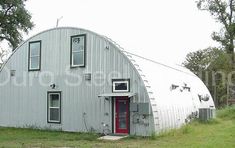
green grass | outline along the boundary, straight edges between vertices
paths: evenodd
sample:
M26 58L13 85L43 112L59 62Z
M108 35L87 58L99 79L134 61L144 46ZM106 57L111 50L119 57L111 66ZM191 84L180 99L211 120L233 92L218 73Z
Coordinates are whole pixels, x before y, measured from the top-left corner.
M217 116L218 118L229 119L235 120L235 106L230 106L232 107L228 107L224 109L222 109L217 111Z
M207 122L193 121L192 123L188 124L177 130L172 130L168 132L157 135L153 133L150 137L146 138L135 136L131 136L122 140L113 142L114 141L101 141L96 139L100 136L99 135L90 133L74 133L54 131L46 131L31 129L5 128L0 128L0 148L16 148L23 147L21 148L36 147L46 148L53 147L90 147L101 148L105 147L126 148L124 147L133 148L140 148L145 147L143 148L154 147L152 148L161 147L172 147L177 148L186 147L199 148L203 147L214 148L235 148L235 107L232 107L221 110L217 111L218 118Z

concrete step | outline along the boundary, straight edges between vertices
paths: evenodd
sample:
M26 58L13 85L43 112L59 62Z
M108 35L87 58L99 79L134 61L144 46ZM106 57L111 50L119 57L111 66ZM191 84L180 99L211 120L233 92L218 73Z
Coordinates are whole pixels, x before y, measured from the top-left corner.
M128 135L123 135L125 136L121 135L108 135L100 137L99 136L98 140L109 140L114 141L122 139L126 137L128 137Z

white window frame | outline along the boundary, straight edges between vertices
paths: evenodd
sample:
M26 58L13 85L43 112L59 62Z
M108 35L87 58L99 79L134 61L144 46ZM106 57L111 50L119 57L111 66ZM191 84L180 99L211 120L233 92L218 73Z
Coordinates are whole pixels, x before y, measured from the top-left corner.
M41 69L41 40L37 41L35 41L29 42L29 50L28 55L29 53L28 59L29 57L28 61L29 67L28 65L28 70L31 71L37 71ZM30 48L32 43L33 45L35 43L39 43L39 55L37 55L31 56L31 48ZM38 57L39 58L39 62L37 67L36 68L32 68L32 67L31 63L32 65L32 60L31 59L36 57L37 58Z
M61 92L48 92L48 101L47 99L48 103L47 113L48 112L47 114L48 118L48 123L61 123ZM58 121L56 120L50 120L50 109L58 109L59 111L59 120ZM57 107L51 107L51 100L49 99L51 99L50 95L58 95L59 97L59 106Z
M71 66L72 68L77 67L85 67L85 59L86 61L85 57L86 59L85 53L86 55L86 34L81 34L79 35L71 36L71 46L70 44L71 48L70 46L71 50L70 52L71 56L70 54L71 58L71 62L70 60ZM72 46L73 42L73 39L76 38L80 38L83 37L84 39L84 44L83 42L84 46L83 50L74 51ZM74 64L74 53L83 53L83 63L81 64Z
M113 92L129 92L130 91L129 88L130 88L129 85L129 80L115 80L111 83L113 83ZM115 87L117 85L114 85L120 83L118 84L122 83L126 83L127 85L127 89L125 90L116 90Z

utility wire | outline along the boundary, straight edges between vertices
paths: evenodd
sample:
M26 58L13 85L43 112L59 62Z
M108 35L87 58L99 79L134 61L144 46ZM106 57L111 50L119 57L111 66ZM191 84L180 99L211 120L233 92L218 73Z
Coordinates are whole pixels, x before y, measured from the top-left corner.
M106 36L102 36L105 38L109 41L116 46L116 47L121 49L121 51L126 53L140 58L151 62L165 67L178 71L186 74L192 76L196 77L196 76L190 73L188 73L179 69L175 68L165 64L152 60L138 55L125 50L123 47L122 47L117 43L110 38ZM178 66L180 66L179 64Z
M184 73L195 77L195 75L191 74L176 68L170 66L156 61L146 58L142 56L140 56L136 54L129 52L125 50L122 51L133 56L136 56L137 57L151 62L165 67L178 71ZM179 64L178 66L180 66Z

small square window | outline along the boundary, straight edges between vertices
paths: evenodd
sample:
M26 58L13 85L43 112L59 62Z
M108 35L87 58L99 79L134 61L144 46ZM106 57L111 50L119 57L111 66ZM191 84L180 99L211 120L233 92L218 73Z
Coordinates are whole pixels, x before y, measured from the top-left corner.
M121 79L123 80L113 80L113 90L112 88L113 92L129 92L130 91L129 88L130 87L129 84L129 80L125 80Z

